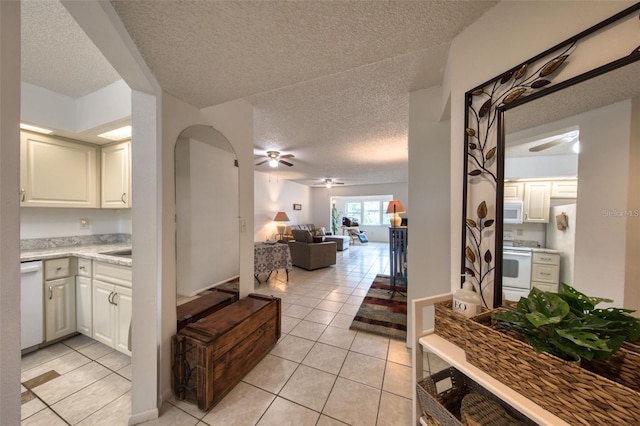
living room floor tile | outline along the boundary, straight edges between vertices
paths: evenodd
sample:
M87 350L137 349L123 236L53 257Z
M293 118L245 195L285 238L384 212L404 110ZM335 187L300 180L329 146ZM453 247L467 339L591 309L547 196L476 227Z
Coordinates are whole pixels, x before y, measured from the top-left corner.
M354 289L353 287L349 287L341 285L336 288L332 291L334 292L342 294L350 295L353 293Z
M319 413L316 412L282 398L278 397L271 405L267 411L258 423L257 426L290 426L311 425L315 425L319 417Z
M354 315L358 312L360 305L346 304L344 304L340 310L338 312L342 314L350 315Z
M279 394L282 397L318 412L321 412L336 380L337 376L317 369L301 365L294 373Z
M348 352L348 350L317 342L309 352L302 362L302 364L333 374L337 375L341 369Z
M307 315L304 319L306 321L317 322L325 325L329 325L332 321L336 315L336 313L319 309L315 309Z
M317 288L313 290L311 290L309 291L306 296L308 297L312 297L320 299L324 299L329 293L329 291L318 290Z
M21 370L24 371L34 368L39 365L53 360L72 351L68 346L58 343L28 354L21 358Z
M411 350L406 345L406 340L390 339L389 346L388 355L387 359L392 362L411 367Z
M243 378L243 381L266 391L276 394L280 391L286 382L291 376L299 364L273 355L266 355L261 362Z
M385 337L362 332L358 332L350 349L353 351L383 359L387 358L389 343L390 339Z
M340 371L339 376L379 389L382 387L385 370L385 361L374 357L353 352L350 351L348 354Z
M225 426L229 425L240 426L254 426L269 407L272 402L275 398L275 395L253 386L246 383L241 382L217 405L205 416L201 419L210 426Z
M327 326L319 323L303 320L290 331L290 335L296 336L315 341L322 335Z
M317 426L342 426L347 425L347 424L322 414L316 425Z
M298 319L302 319L314 309L312 307L308 307L294 304L290 306L285 310L283 310L283 315L296 318Z
M411 367L406 366L387 361L385 370L384 381L382 388L385 391L407 398L411 398L414 392L411 383L412 382L411 377L412 371Z
M317 298L313 297L303 296L296 302L296 305L299 305L308 307L313 308L317 306L322 300L322 299Z
M349 294L340 293L337 289L333 289L324 299L324 300L336 302L343 303L349 298Z
M351 425L358 426L368 426L375 425L377 416L381 391L377 389L339 377L336 382L323 411L326 415Z
M409 425L411 424L412 417L411 413L412 409L412 400L405 398L383 391L381 396L378 417L376 425L379 426L386 426Z
M316 309L319 309L336 313L340 311L344 305L344 303L340 302L332 301L324 299L316 307Z
M289 316L283 314L281 318L281 332L283 333L287 333L297 325L301 320L301 319L296 318Z
M299 363L303 360L314 345L314 341L291 335L287 335L271 350L270 354L292 361Z
M345 349L350 349L353 341L356 336L357 332L351 330L329 326L327 328L317 341L319 342L339 347Z
M334 327L346 329L349 329L353 321L354 316L352 315L348 315L337 313L334 318L329 325Z

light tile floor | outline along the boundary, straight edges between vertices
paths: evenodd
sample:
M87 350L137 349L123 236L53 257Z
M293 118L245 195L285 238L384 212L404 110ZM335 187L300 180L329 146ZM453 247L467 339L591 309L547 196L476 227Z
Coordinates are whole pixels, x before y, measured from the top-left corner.
M159 419L144 424L180 426L277 425L379 425L402 426L411 424L411 365L410 352L402 341L350 330L351 321L377 273L388 273L388 245L380 243L357 244L339 253L336 266L308 272L294 267L287 283L285 273L273 274L267 283L256 284L256 292L273 295L283 300L282 337L276 346L218 405L208 412L199 411L195 405L173 399L164 404ZM130 414L131 365L128 357L84 336L77 336L23 357L22 364L23 399L22 425L126 425ZM441 361L429 358L424 364L436 371L442 368Z

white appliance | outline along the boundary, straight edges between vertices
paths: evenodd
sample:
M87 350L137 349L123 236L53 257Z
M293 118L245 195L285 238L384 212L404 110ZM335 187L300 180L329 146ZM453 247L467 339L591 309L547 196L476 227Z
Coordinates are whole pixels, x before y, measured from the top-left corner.
M515 201L505 201L503 209L503 223L508 224L523 224L523 202L517 200Z
M23 262L20 267L21 271L21 350L30 349L24 352L37 349L37 345L43 342L43 315L44 311L43 298L43 268L42 261L34 261L32 262Z
M525 297L529 295L531 284L532 254L531 248L525 247L503 247L503 254L502 287L505 300L519 301L520 297Z

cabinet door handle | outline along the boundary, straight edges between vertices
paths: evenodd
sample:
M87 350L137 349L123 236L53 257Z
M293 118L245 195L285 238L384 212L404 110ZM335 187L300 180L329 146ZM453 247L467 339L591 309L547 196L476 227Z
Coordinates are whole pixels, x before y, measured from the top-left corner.
M48 299L51 300L53 295L52 288L52 286L49 286L48 289L49 295Z
M119 304L115 301L115 297L118 296L118 295L119 294L114 292L113 300L113 304L116 306Z
M24 188L21 188L20 192L21 196L20 200L22 201L20 202L25 202L26 192Z
M113 304L112 297L114 294L114 292L110 292L109 296L108 297L108 302L111 304Z
M121 197L121 199L122 203L126 204L126 193L123 193Z
M62 267L58 267L57 266L56 271L61 271L62 269Z

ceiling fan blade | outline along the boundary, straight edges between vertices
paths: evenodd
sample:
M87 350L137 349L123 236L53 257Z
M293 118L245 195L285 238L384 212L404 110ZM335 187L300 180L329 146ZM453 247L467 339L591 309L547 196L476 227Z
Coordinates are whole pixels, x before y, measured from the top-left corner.
M290 167L294 165L291 163L280 159L279 162Z
M283 155L280 155L279 158L295 158L295 155L291 154L287 154Z
M264 160L260 162L255 164L257 166L264 164L268 162L268 160Z
M561 144L565 142L565 139L561 138L557 139L529 148L530 153L531 152L539 152L556 146Z

